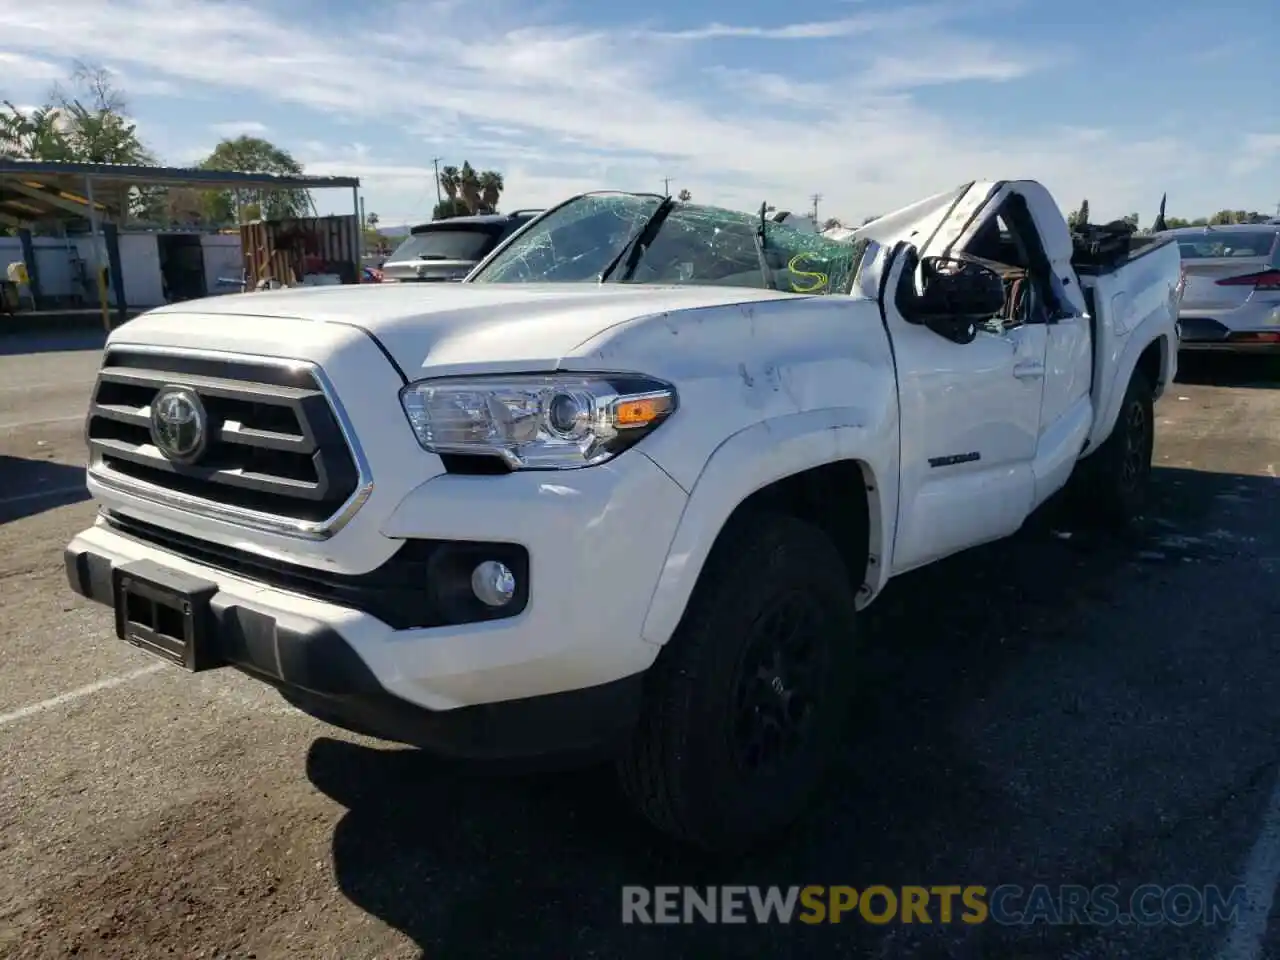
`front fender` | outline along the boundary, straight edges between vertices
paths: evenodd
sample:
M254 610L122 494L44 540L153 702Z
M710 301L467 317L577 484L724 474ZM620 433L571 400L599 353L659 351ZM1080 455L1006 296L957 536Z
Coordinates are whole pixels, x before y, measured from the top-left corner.
M760 421L732 435L715 449L695 482L664 563L644 621L643 636L648 643L664 645L676 629L714 542L734 510L750 495L776 481L815 467L842 460L857 460L862 466L869 506L871 560L864 578L869 588L859 598L863 605L882 587L890 565L885 555L892 540L897 508L898 476L897 404L886 404L884 409L831 408L786 415Z

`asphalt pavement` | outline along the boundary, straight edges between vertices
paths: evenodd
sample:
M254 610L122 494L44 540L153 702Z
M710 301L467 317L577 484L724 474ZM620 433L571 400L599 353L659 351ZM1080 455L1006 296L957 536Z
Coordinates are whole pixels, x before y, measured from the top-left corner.
M716 958L720 957L1107 958L1246 960L1280 955L1280 921L1267 924L1280 864L1280 479L1280 375L1266 363L1191 362L1158 408L1155 501L1141 528L1122 539L1087 533L1050 509L1010 540L977 549L896 581L870 610L851 732L835 778L808 820L741 862L695 856L656 837L626 812L605 769L509 777L475 775L417 752L344 734L295 712L268 689L226 669L190 677L114 639L109 611L80 600L65 585L60 549L95 513L83 490L82 418L102 338L93 334L0 338L0 844L0 957L477 958ZM1232 923L1086 923L872 923L852 913L839 924L624 926L623 885L909 886L1116 885L1122 896L1144 884L1245 890Z

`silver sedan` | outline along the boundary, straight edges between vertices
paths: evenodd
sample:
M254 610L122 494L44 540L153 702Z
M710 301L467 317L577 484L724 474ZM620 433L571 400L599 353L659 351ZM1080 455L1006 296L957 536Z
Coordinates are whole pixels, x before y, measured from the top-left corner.
M1254 353L1280 351L1280 222L1260 224L1242 224L1177 228L1161 233L1175 238L1180 248L1185 282L1180 308L1181 350L1217 350Z

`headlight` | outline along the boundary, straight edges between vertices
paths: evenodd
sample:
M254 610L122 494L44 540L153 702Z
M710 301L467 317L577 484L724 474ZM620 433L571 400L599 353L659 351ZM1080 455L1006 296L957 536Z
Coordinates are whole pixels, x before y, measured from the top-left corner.
M579 374L432 379L410 384L401 391L401 403L419 442L428 451L444 454L486 455L502 458L511 469L570 469L595 465L614 457L661 424L677 407L675 388L665 382L633 375Z

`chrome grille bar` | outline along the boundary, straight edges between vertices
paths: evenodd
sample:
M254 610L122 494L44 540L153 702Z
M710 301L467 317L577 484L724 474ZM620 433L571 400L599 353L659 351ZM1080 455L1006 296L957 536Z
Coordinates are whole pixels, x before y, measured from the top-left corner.
M91 478L117 491L236 524L311 539L325 539L342 528L373 489L368 466L328 379L316 364L229 353L119 344L108 349L94 387L86 422ZM168 385L192 389L208 411L209 443L197 464L186 464L167 459L151 437L151 403L157 392Z

